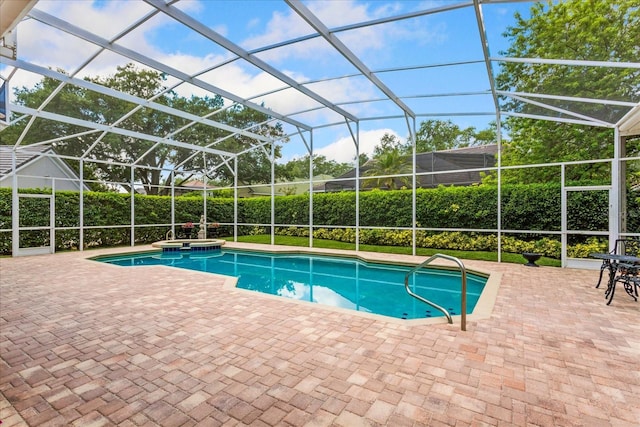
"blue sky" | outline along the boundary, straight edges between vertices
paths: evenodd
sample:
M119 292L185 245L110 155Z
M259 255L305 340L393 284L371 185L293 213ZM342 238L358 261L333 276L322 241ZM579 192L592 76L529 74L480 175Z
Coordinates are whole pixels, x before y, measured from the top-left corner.
M483 60L473 8L465 8L382 25L338 33L339 39L373 71L457 61ZM307 24L282 1L260 0L181 0L175 6L247 51L311 33ZM144 25L121 39L117 43L190 74L224 63L231 55L212 42L159 14ZM80 64L95 51L96 47L50 29L37 22L23 22L19 28L20 56L28 61L54 68L61 68L78 76L112 74L117 66L131 61L112 54L102 54L88 66L80 69ZM40 0L36 8L66 20L108 39L153 8L141 1ZM414 71L378 73L378 77L399 96L489 90L484 63L453 67L440 67ZM355 70L349 62L329 49L326 41L320 37L296 45L270 50L256 56L300 83L350 74ZM303 3L330 28L416 11L457 4L459 0L399 1L316 0ZM252 97L284 85L251 64L235 61L198 77L244 97ZM507 26L513 24L515 10L526 16L531 5L527 2L486 4L482 8L487 27L491 54L495 56L509 45L501 36ZM345 78L308 85L312 89L333 102L375 99L381 93L364 78ZM405 101L417 112L467 112L490 113L494 110L491 98L486 96L413 99ZM343 125L319 129L314 134L315 151L337 161L350 161L355 153L348 128ZM360 123L361 151L369 154L384 133L393 133L403 140L408 133L405 120L366 120ZM290 90L259 97L252 100L286 114L314 106L309 100ZM398 115L400 109L390 103L369 102L361 104L346 104L341 107L359 117ZM340 121L336 114L321 111L296 115L296 119L315 126ZM468 116L452 116L439 119L450 119L461 127L485 128L492 117L484 115ZM306 154L301 140L293 140L283 150L285 160ZM199 88L182 85L176 89L182 95L204 95ZM36 75L15 76L14 85L29 86Z

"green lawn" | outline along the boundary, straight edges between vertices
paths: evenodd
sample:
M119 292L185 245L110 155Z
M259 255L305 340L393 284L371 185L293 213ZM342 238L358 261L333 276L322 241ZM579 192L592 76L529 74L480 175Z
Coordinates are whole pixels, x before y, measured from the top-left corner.
M465 251L442 249L417 248L417 255L424 256L428 256L438 253L449 255L462 259L475 260L498 261L498 252L471 251ZM412 249L407 247L369 245L360 244L360 250L363 251L402 254L411 255ZM330 240L314 239L313 241L314 247L319 248L351 250L355 250L355 244ZM309 240L305 237L281 236L275 236L275 244L282 245L308 247ZM252 235L250 236L239 236L237 241L247 243L270 244L272 238L268 235ZM525 261L521 254L506 253L502 253L502 261L511 263L524 264ZM543 257L536 263L543 266L548 266L561 267L561 261L557 259Z

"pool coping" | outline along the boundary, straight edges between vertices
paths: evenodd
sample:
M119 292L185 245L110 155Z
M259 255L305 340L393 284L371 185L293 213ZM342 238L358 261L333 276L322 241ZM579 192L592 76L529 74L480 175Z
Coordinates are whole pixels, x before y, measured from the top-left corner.
M334 249L312 248L278 245L250 244L226 241L224 247L230 249L259 252L267 252L283 254L311 254L331 256L341 256L358 259L362 261L396 265L417 266L429 257L374 252L356 251ZM297 300L235 287L238 279L236 277L192 270L197 273L216 276L224 279L222 289L231 292L249 293L260 298L267 298L285 303L305 304L315 308L377 320L399 325L412 326L438 324L448 324L446 317L441 317L418 319L403 319L363 312L346 308L336 307L301 300ZM486 277L487 281L472 313L466 315L466 321L476 321L489 318L492 314L502 278L502 273L485 271L476 267L470 268L465 267L467 272ZM98 251L102 252L89 254L84 259L91 260L101 257L145 253L158 253L162 250L151 246L138 247L112 248ZM444 260L437 259L428 267L456 271L459 269L452 266ZM452 315L453 325L461 325L461 315ZM169 266L143 266L149 268L172 268ZM122 266L104 263L117 268Z

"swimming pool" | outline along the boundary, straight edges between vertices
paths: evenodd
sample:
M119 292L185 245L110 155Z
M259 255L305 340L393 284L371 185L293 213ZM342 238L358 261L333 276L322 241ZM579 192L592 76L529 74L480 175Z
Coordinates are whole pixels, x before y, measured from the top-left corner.
M294 253L275 253L225 249L197 254L186 251L175 253L150 252L97 257L93 260L123 266L163 265L238 277L237 287L282 297L402 319L421 319L433 317L444 317L443 313L408 295L404 287L404 278L412 266L406 266L367 262L354 258ZM409 284L414 292L447 309L453 315L460 314L461 300L460 290L461 286L460 272L443 269L424 268L411 276ZM472 313L487 281L486 277L468 272L467 277L467 313Z

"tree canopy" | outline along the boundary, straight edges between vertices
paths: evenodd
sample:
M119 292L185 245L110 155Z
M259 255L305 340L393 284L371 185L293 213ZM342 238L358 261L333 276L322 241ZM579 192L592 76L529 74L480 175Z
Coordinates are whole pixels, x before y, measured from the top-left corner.
M393 176L413 173L412 162L413 146L410 138L404 143L394 135L386 133L381 138L379 143L375 146L372 158L364 164L363 176L370 177L364 181L364 187L394 189L411 188L411 179L407 176ZM496 125L493 121L488 128L477 132L473 126L463 129L449 120L427 120L420 123L420 128L416 135L416 153L424 153L483 145L496 143Z
M426 120L421 123L416 135L416 150L418 153L453 149L481 145L491 144L496 142L496 130L495 123L490 124L489 128L478 131L473 127L468 127L463 129L449 120L445 121L441 120ZM410 150L410 141L407 148Z
M396 177L393 175L412 173L412 168L409 156L403 155L400 150L396 148L385 151L376 156L366 164L367 168L363 173L363 176L374 178L367 179L363 183L364 187L377 188L385 188L391 190L395 190L404 187L411 188L411 179L407 176Z
M516 24L508 28L504 35L511 41L511 46L501 55L519 58L542 58L622 62L638 62L640 34L640 10L637 0L569 0L557 2L540 2L532 5L530 18L525 19L519 14L515 14ZM496 80L498 90L596 99L640 101L640 69L603 67L576 65L538 64L515 62L503 62ZM605 127L596 127L510 116L505 121L510 140L503 150L503 165L512 165L609 158L613 155L613 130ZM603 115L602 106L590 103L564 100L544 100L558 108L578 112L583 115L614 123L621 118L624 111L613 105L607 106ZM542 181L550 179L557 173L547 168L509 173L516 180L528 182L535 180ZM516 99L505 98L501 100L508 108L521 113L542 114L542 108ZM584 178L596 179L607 175L606 166L586 168ZM569 118L568 113L557 113L562 117Z
M416 133L416 152L421 153L446 150L476 146L496 143L497 139L497 134L495 122L490 123L489 128L478 131L473 127L461 128L450 120L427 120L420 123L419 129ZM391 152L396 151L401 155L407 156L411 155L413 151L411 139L409 138L403 143L394 135L386 133L381 138L379 143L374 148L373 159L383 156Z
M310 155L291 160L285 164L278 167L275 174L280 178L286 180L305 179L309 179L309 163ZM323 155L314 154L313 159L313 172L314 176L323 175L328 175L334 177L340 176L353 168L353 165L349 163L340 163L334 160L329 160Z
M16 103L37 109L43 101L54 94L46 108L59 114L101 124L111 125L148 135L159 135L200 146L207 146L234 153L244 152L238 166L239 181L243 183L270 182L271 159L269 155L271 148L248 150L259 142L242 135L230 136L228 131L196 123L157 110L68 84L59 89L60 81L46 77L32 88L22 88L16 91ZM163 193L161 186L170 184L173 176L161 170L182 164L182 169L206 174L209 178L224 182L233 182L233 173L218 155L194 155L192 150L112 133L97 133L81 134L85 129L79 126L37 118L22 143L26 144L67 137L52 144L58 154L97 160L101 162L85 162L85 176L101 181L123 183L130 183L130 168L122 165L136 162L135 180L143 185L147 194ZM266 124L268 118L265 114L240 106L225 109L222 97L182 97L164 86L165 76L155 71L135 68L132 63L118 68L112 76L87 78L92 82L145 99L152 99L155 103L177 108L200 117L212 114L212 120L271 138L275 141L286 142L281 126ZM24 119L0 132L1 144L15 144L26 126ZM276 159L280 156L280 145L275 146ZM187 180L191 175L180 177Z

